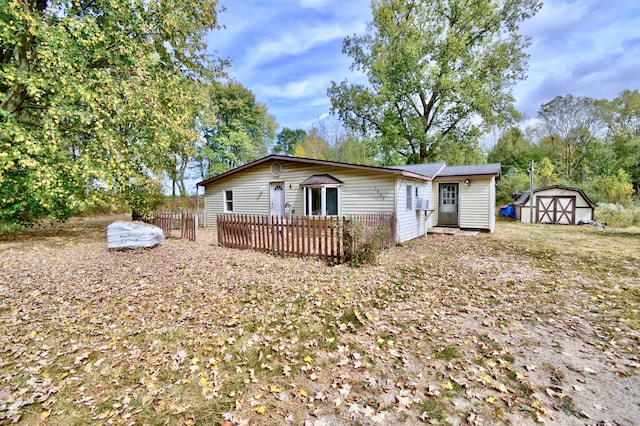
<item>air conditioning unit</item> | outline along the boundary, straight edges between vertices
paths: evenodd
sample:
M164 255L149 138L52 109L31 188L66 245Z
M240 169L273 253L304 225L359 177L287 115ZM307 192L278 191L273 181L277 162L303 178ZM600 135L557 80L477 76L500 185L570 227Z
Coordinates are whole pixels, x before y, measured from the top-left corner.
M416 210L420 210L425 211L429 210L429 200L427 199L421 198L416 201Z

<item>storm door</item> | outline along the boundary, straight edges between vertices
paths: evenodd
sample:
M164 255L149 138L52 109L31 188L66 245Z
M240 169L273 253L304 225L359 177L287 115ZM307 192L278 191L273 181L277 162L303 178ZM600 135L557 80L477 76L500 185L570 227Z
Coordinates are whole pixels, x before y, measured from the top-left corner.
M458 215L459 211L459 183L439 183L439 195L438 218L438 226L442 226L459 227L459 219Z
M271 182L270 185L270 217L283 217L285 213L285 197L284 182Z

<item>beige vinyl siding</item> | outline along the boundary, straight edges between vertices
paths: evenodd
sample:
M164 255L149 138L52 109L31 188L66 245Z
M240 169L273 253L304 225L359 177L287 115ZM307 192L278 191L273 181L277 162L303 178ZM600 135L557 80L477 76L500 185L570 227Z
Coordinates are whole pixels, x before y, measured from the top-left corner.
M490 186L489 215L489 221L490 229L489 227L490 232L494 232L495 228L496 216L496 181L495 177L491 177Z
M205 194L205 226L215 226L216 214L223 212L224 190L234 190L234 213L243 214L269 214L269 183L274 182L284 182L286 203L292 203L293 215L303 215L303 188L300 184L313 174L328 174L342 181L339 192L339 201L340 215L394 211L395 201L395 176L358 170L325 166L282 162L282 173L278 176L272 176L270 172L271 162L267 162L206 185Z
M470 185L465 185L465 179L445 179L439 180L433 184L433 194L435 201L434 209L436 210L433 214L435 223L437 223L437 213L439 202L439 196L438 192L440 183L459 183L459 192L458 219L460 228L477 229L485 229L493 232L495 225L495 177L490 178L474 179L470 179Z
M495 217L491 213L491 205L495 213L495 202L491 201L492 197L491 185L493 178L470 180L470 184L466 186L463 179L460 183L460 202L459 223L461 228L480 229L486 229L491 230L491 219Z
M432 186L431 181L424 181L402 178L398 178L396 182L396 192L398 195L397 206L397 242L404 242L416 238L425 234L425 225L430 228L431 224L431 218L425 224L425 211L420 211L415 209L417 200L419 198L425 198L429 200L429 206L431 209L433 205ZM407 210L407 184L412 186L413 205L411 210ZM415 188L418 187L418 197L415 197Z

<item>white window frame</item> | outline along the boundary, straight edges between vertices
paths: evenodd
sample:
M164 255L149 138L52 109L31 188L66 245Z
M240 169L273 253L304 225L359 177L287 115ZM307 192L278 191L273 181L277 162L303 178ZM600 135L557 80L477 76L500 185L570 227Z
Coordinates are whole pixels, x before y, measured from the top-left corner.
M405 205L407 211L413 210L413 204L414 206L413 199L413 185L411 184L407 184L405 194L406 192L406 201L405 199L406 207Z
M225 189L227 190L223 190L223 212L226 213L233 213L234 211L234 191L231 189ZM230 192L231 196L231 199L228 199L227 196ZM230 202L231 208L229 209L228 207Z
M303 186L303 214L310 217L326 217L324 216L335 217L340 216L341 212L341 189L339 185L332 185L328 184L326 185L313 185ZM327 188L337 188L337 215L327 215L327 201L326 192ZM309 196L309 192L313 189L321 189L321 205L320 214L313 214L312 205L312 197Z

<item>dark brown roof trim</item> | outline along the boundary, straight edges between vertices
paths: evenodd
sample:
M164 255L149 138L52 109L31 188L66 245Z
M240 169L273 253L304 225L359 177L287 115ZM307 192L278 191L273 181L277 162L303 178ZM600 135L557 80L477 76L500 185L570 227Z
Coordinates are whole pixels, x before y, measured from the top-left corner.
M382 167L359 165L333 161L312 159L299 157L295 157L275 155L270 155L257 160L221 174L197 183L196 186L203 186L216 181L233 175L240 172L259 165L269 161L278 161L317 165L331 167L337 167L388 174L426 181L432 180L430 176L425 176L415 173L402 170Z

